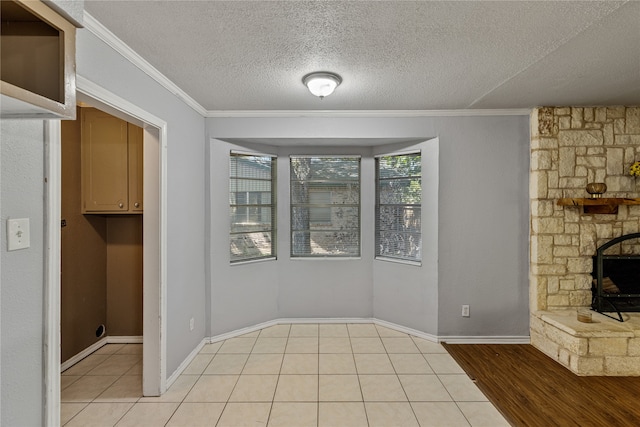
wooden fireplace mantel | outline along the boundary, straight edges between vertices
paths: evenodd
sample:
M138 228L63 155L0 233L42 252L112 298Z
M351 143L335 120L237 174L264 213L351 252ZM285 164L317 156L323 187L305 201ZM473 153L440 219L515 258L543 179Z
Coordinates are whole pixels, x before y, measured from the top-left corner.
M585 214L618 214L618 205L640 205L640 198L559 198L556 205L563 206L582 206Z

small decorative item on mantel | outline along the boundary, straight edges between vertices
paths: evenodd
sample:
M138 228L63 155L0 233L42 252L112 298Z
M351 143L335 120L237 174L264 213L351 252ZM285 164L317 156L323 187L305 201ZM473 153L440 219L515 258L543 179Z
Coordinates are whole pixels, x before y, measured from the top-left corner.
M606 192L607 188L606 184L604 183L588 183L586 187L586 190L588 194L589 192L591 198L601 198L604 193Z
M636 161L630 166L629 173L632 176L636 177L640 177L640 161Z

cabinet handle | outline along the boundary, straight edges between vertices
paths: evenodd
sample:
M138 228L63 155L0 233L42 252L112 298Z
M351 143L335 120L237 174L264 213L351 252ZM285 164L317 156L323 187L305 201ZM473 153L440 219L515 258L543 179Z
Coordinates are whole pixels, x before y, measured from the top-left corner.
M139 202L135 202L134 205L135 208L137 208L141 205L140 204Z
M118 208L123 208L124 205L121 201L118 206L120 207Z

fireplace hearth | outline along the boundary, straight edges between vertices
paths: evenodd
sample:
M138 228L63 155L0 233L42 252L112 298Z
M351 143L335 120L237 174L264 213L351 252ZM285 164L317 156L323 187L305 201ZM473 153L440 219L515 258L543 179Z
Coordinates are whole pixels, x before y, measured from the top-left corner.
M604 254L608 249L625 241L640 238L640 233L633 233L610 240L598 248L593 259L593 264L592 308L600 313L619 321L624 322L622 312L640 312L640 254ZM606 313L610 312L617 312L617 318Z

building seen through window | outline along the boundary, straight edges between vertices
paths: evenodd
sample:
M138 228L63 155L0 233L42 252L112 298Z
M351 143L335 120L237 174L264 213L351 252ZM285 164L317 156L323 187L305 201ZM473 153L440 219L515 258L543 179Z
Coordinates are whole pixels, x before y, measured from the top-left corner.
M275 184L276 158L268 156L248 155L232 153L230 157L230 184L229 193L230 215L230 260L234 262L274 257L276 256L276 197Z
M292 156L290 160L291 239L291 257L360 257L360 157L320 157Z

